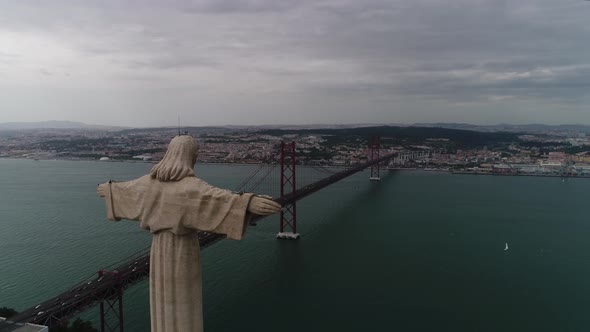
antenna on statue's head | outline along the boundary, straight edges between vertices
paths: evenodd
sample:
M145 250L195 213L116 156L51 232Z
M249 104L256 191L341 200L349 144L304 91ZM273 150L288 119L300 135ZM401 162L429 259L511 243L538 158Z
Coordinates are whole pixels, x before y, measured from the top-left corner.
M180 125L180 116L178 116L178 136L182 135L181 134Z

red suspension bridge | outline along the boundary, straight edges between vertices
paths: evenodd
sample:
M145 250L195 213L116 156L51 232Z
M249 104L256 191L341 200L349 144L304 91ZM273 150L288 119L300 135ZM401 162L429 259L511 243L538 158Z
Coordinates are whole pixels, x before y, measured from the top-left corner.
M62 324L85 310L100 305L100 331L124 331L123 293L125 289L145 279L149 274L150 253L147 249L125 259L121 262L99 271L97 276L82 281L61 294L23 311L0 324L0 332L12 331L27 323L55 326ZM280 165L262 165L241 183L236 192L251 192L255 191L273 193L277 177L279 181L279 191L273 200L284 206L280 215L280 225L277 238L288 239L298 239L300 235L297 231L297 201L302 199L328 186L367 168L371 168L370 180L375 181L380 179L380 167L391 159L397 157L399 153L388 153L382 156L379 138L375 137L370 143L367 162L337 172L323 167L297 167L295 142L280 144ZM194 236L198 236L201 250L225 238L225 236L206 232L199 232ZM264 217L254 217L249 222L253 226ZM263 187L270 184L271 188Z

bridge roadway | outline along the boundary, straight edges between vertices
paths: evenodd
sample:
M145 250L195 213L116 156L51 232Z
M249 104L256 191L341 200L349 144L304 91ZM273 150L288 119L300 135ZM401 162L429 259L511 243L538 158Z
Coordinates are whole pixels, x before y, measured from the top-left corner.
M114 268L119 274L118 278L114 275L106 274L101 277L96 277L89 279L50 299L23 311L4 322L0 322L0 332L7 332L12 331L18 327L15 323L31 323L52 326L66 319L72 318L77 314L96 305L105 299L109 299L117 296L118 285L125 289L139 282L149 275L150 252L146 252L131 258L126 262ZM339 172L304 187L298 189L294 192L273 200L277 202L283 206L304 198L334 183L374 165L387 161L397 154L390 154L349 169ZM224 235L205 232L198 232L196 236L198 236L201 250L225 238ZM249 224L253 225L264 217L260 216L252 219Z

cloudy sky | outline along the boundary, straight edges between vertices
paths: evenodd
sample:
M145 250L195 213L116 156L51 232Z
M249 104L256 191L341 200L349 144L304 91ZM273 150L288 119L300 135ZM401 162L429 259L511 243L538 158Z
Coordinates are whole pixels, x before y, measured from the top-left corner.
M590 0L339 0L317 1L273 0L150 0L98 0L94 1L64 0L0 0L0 122L19 121L70 120L96 124L138 126L175 125L179 116L184 125L260 124L466 122L480 124L515 123L590 123Z

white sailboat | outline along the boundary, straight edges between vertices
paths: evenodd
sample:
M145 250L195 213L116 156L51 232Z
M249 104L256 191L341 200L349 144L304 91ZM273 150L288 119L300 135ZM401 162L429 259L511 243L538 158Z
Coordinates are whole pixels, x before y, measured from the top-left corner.
M507 251L509 249L508 244L507 242L505 245L505 249L503 250Z

